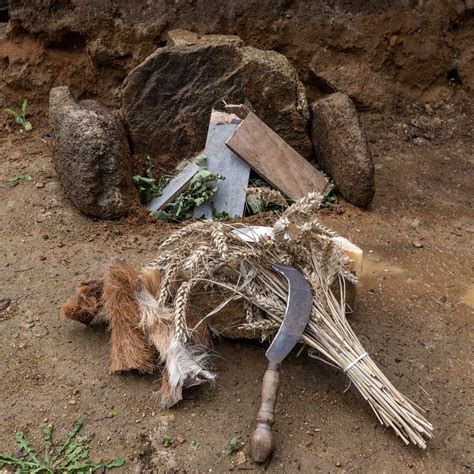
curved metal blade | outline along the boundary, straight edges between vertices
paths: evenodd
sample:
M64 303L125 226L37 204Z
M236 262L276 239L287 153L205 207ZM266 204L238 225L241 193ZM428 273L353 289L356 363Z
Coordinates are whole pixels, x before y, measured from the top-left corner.
M280 363L286 357L296 344L300 338L310 318L312 306L312 295L310 285L300 271L291 266L276 264L271 266L288 280L288 297L285 315L282 323L274 339L266 352L266 356L270 362Z

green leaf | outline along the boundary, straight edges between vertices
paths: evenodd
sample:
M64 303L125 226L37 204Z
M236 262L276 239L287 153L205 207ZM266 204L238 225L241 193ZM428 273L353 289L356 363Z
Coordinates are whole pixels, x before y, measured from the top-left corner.
M15 119L15 122L20 125L24 125L24 119L20 116L17 115Z
M8 114L9 114L15 117L15 119L18 115L16 111L10 108L6 108L2 109Z
M61 441L53 456L52 460L53 464L58 462L61 458L66 450L81 428L84 422L80 419L75 422L73 427L64 437Z
M105 463L105 467L108 469L110 469L123 466L125 463L125 461L124 460L116 459Z
M196 157L195 162L200 168L206 169L207 167L207 155L204 153L202 153Z
M10 183L14 183L23 180L28 181L32 181L33 179L33 177L30 173L29 175L17 176L10 177L8 178L4 178L3 181Z
M16 440L19 447L23 453L23 457L28 460L34 462L39 463L39 460L38 460L34 451L28 443L24 436L23 432L20 431L16 433Z
M49 461L49 452L51 448L52 440L52 434L53 430L52 426L46 426L42 428L42 432L44 445L44 458L46 463L50 462Z
M162 440L162 443L163 447L167 448L171 447L173 443L173 439L171 436L165 435Z
M24 123L24 127L26 131L32 131L33 127L31 123L27 121L27 122Z
M25 116L27 108L27 99L25 99L22 101L21 108L23 116Z
M237 451L238 447L237 445L238 439L235 435L231 440L229 444L229 446L227 450L227 453L230 455L234 454Z
M189 161L185 160L184 160L176 166L176 170L179 172L186 168L189 164Z

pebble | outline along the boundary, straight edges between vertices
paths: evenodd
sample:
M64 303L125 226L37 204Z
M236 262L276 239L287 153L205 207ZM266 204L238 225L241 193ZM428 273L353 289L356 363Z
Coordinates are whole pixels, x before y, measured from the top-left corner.
M8 298L3 298L5 299L0 299L0 311L4 310L8 308L11 302L12 301Z
M239 465L245 464L246 460L246 456L244 452L242 451L238 451L236 455L236 464Z
M336 462L335 466L337 467L341 467L342 465L340 461L339 461L337 462Z
M423 248L423 244L419 241L414 241L413 244L414 247L417 248Z
M46 256L43 256L43 255L39 257L40 262L41 261L45 261L46 260Z
M45 183L39 182L36 183L36 188L44 188L45 185L43 184Z

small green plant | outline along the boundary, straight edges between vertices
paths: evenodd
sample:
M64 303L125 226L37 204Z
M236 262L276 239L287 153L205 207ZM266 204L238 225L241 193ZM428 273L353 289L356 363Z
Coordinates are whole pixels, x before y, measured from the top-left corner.
M228 212L224 211L218 212L213 206L212 211L212 216L213 220L222 221L226 220L230 218L230 214L229 216Z
M191 448L196 449L198 448L200 444L199 443L197 440L194 439L190 441L190 444L189 442Z
M173 446L174 439L170 436L169 435L165 435L162 440L162 444L164 448L169 448Z
M15 176L11 177L2 179L0 180L2 181L10 183L15 183L20 181L23 180L30 182L33 180L33 176L30 174L26 175Z
M199 171L194 175L186 189L164 208L153 214L158 220L167 221L181 221L191 217L194 208L199 206L205 202L217 192L218 188L216 181L224 178L207 170L207 162L205 154L202 154L196 158L195 162L199 167ZM152 175L150 163L145 171L146 177L135 176L134 179L135 184L139 183L139 191L144 197L142 203L147 204L154 197L160 195L170 178L165 176L166 181L161 181L164 177L161 178L157 185ZM176 168L179 172L186 167L190 162L184 161ZM145 188L143 191L140 188Z
M13 116L15 118L15 122L20 125L27 131L31 131L33 128L32 124L26 119L27 111L27 99L23 99L21 106L21 110L20 113L16 112L14 109L8 108L4 108L4 112L8 114Z
M171 178L166 176L161 176L157 183L153 176L152 170L153 166L150 157L146 156L147 163L144 172L143 176L139 175L133 176L133 181L138 190L141 203L146 205L154 198L160 196L163 190Z
M77 436L83 425L82 420L77 420L72 428L57 445L53 446L53 429L50 425L42 428L43 444L43 455L37 454L27 441L22 431L16 432L16 440L21 453L16 456L9 453L0 454L0 468L10 469L19 474L33 473L44 474L66 473L77 474L84 474L96 471L100 469L110 469L122 466L124 461L118 459L96 463L89 461L89 449L87 445L89 439L88 435Z
M235 436L231 438L227 452L228 455L233 455L238 449L238 438Z
M337 204L338 200L336 192L336 187L334 181L330 178L329 178L327 190L325 194L324 195L321 205L322 208L328 208L334 204Z

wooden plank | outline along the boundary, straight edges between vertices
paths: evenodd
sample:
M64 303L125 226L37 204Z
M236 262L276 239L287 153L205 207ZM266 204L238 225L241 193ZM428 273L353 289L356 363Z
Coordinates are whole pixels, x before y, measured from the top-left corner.
M208 131L205 149L205 153L207 157L207 169L213 173L225 176L225 180L218 180L218 192L207 202L195 209L194 216L199 217L212 218L213 210L218 213L226 212L231 217L242 217L245 209L246 195L244 190L248 185L250 167L226 146L225 142L240 124L241 120L235 115L213 110Z
M180 173L173 178L171 180L164 189L161 195L153 199L147 206L151 212L155 212L161 209L183 191L190 181L199 170L199 166L194 163L189 163Z
M319 192L323 194L327 188L328 180L316 169L252 112L250 112L226 142L227 146L251 166L259 175L292 200L300 199L310 192Z

